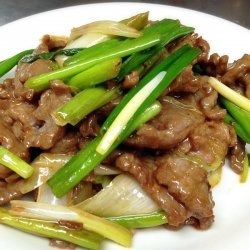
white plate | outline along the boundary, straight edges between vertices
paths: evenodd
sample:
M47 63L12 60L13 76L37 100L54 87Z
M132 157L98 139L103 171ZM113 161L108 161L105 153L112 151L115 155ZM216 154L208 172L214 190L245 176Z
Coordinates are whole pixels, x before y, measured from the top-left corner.
M38 39L44 34L50 34L67 35L72 27L76 26L99 19L119 20L137 13L146 11L150 11L150 17L152 20L166 17L180 19L183 24L194 26L199 34L209 41L212 52L217 52L221 55L226 54L230 55L230 61L241 57L245 53L250 53L250 34L249 30L228 21L209 15L185 9L161 5L132 3L110 3L106 4L95 4L78 6L51 11L25 18L0 27L0 61L5 58L24 49L34 48L38 43ZM215 216L215 222L210 229L203 231L198 231L190 227L185 227L181 230L177 231L172 231L161 228L142 230L138 230L134 236L132 249L141 250L163 250L167 249L174 250L185 250L189 249L196 250L222 250L249 249L250 219L249 221L250 201L250 180L245 184L239 184L239 178L227 167L225 167L221 184L213 190L213 194L216 205L214 210ZM49 247L48 240L37 237L0 225L0 249L11 250L42 250L55 249ZM117 250L126 249L117 245L105 242L102 249Z

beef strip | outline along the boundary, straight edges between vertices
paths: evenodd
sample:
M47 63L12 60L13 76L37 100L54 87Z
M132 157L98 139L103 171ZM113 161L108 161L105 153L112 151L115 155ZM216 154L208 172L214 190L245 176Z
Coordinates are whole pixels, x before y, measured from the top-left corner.
M157 159L156 163L158 167L155 173L155 178L157 179L158 183L166 187L169 193L179 202L184 205L189 212L190 212L192 217L196 218L198 223L196 226L198 226L201 228L205 228L210 225L213 220L213 209L214 203L212 199L212 195L210 189L207 179L207 175L206 171L191 161L180 157L174 154L167 154ZM202 221L198 220L202 219Z
M234 130L231 126L226 124L223 122L217 122L211 121L199 125L191 132L188 138L191 147L190 148L189 155L195 156L200 158L210 165L215 162L220 161L220 165L223 165L225 157L227 154L229 147L233 147L236 143L237 138Z
M200 48L202 53L200 54L194 62L194 63L199 62L206 62L208 58L209 50L210 52L210 47L207 41L205 40L197 34L195 33L188 35L179 39L174 40L174 41L167 46L167 50L170 54L171 53L181 47L186 44L188 44L193 47L197 47Z
M185 207L174 199L174 197L169 194L167 188L159 184L154 177L155 165L154 161L148 157L139 157L131 153L125 153L118 157L116 161L116 166L122 170L129 173L134 176L143 188L152 198L154 200L158 203L158 205L168 213L168 221L169 225L177 227L182 225L189 216L189 213Z
M218 94L208 83L204 83L202 86L194 95L196 102L203 113L209 120L213 120L220 121L224 120L224 119L226 115L226 110L221 108L217 105Z
M20 199L23 195L19 190L18 185L12 184L14 183L8 184L4 183L4 184L0 186L0 206L6 204L10 201L14 199Z
M245 143L241 140L238 137L237 142L231 149L230 154L230 158L231 168L238 174L242 173L243 169L243 163L245 155Z
M80 124L80 132L83 137L93 137L97 136L98 132L99 132L100 126L98 123L98 115L96 113L92 113L94 114L91 114L85 118L84 118Z
M24 140L24 144L28 147L38 147L42 149L48 149L52 148L55 143L62 138L65 132L65 127L57 126L50 114L65 103L71 99L71 92L69 87L65 87L64 91L61 90L62 86L58 85L57 82L54 86L52 82L51 89L46 90L41 96L39 101L39 105L36 109L32 114L37 121L36 126L25 128Z
M130 74L126 75L122 83L122 88L125 89L130 89L136 85L139 81L140 80L140 76L138 72L136 71L132 71Z
M194 107L173 98L166 97L161 98L162 110L159 115L154 118L146 124L141 127L137 132L126 140L126 144L129 145L139 147L145 147L155 149L169 149L176 146L185 139L188 135L196 126L204 121L204 117L200 111Z
M223 83L228 85L232 88L236 88L236 90L239 90L239 88L242 88L243 94L248 98L250 98L250 55L245 54L242 58L236 61L231 65L229 67L227 71L222 77L221 79Z
M49 152L51 153L58 154L76 154L79 150L79 143L80 133L75 131L71 131L69 132L59 140L57 142L50 150Z
M217 53L213 53L215 54L210 55L209 60L203 65L205 69L206 74L210 76L219 77L225 74L227 70L228 66L228 61L229 57L226 55L221 56L221 58Z
M192 69L192 65L190 65L184 69L180 74L170 85L163 93L162 96L164 96L168 94L168 93L177 92L181 92L194 93L200 89L202 87L203 83L207 81L207 77L205 76L198 76L200 75L195 76Z

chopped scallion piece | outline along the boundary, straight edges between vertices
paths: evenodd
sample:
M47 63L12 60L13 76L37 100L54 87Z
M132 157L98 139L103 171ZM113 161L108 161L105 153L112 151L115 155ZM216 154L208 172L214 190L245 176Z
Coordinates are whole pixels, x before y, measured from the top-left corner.
M164 70L157 75L147 84L130 100L124 108L119 114L111 125L106 133L103 137L99 145L97 146L96 151L101 154L105 154L110 148L121 132L126 126L126 125L140 106L146 99L151 93L157 87L164 77L166 73Z
M3 165L7 167L19 175L24 178L26 178L30 177L33 172L33 168L27 163L17 156L8 150L1 146L0 147L0 163Z
M229 100L233 103L247 111L250 112L250 100L244 96L241 95L224 84L217 79L213 77L209 77L208 81L214 89L218 92L223 96Z

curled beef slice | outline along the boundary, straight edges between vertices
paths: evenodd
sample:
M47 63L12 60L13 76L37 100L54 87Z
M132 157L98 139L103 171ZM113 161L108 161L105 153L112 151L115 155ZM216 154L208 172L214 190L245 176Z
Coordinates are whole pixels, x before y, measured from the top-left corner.
M226 110L221 108L217 105L218 93L212 88L210 84L207 83L207 81L203 81L202 87L197 91L193 94L186 95L182 98L184 102L188 101L189 102L201 111L205 116L207 118L210 120L215 120L220 121L224 120L226 114ZM208 78L203 78L206 79Z
M79 145L78 147L80 137L79 132L73 132L73 131L68 133L58 141L57 142L50 150L51 153L58 154L74 154L78 152L79 150Z
M169 194L167 187L160 185L154 177L155 165L154 161L152 159L144 157L139 158L139 157L131 153L124 153L116 159L116 166L122 170L129 173L135 177L135 178L140 184L143 188L160 207L168 213L168 221L169 225L176 227L183 225L185 221L189 216L189 213L185 207L180 203L175 200L174 197Z
M169 149L176 146L185 139L188 135L193 129L204 121L204 117L200 111L191 105L185 104L173 98L168 97L164 97L161 99L162 109L161 113L144 125L133 135L126 140L126 144L137 147L143 147L157 149Z
M28 161L30 156L28 150L15 136L9 127L5 126L0 120L0 144L5 148L9 150L21 158L26 161Z
M246 97L250 98L250 55L246 54L242 57L242 58L236 61L231 65L229 67L226 73L222 76L221 81L225 84L230 86L230 87L238 89L242 87L241 85L245 86L244 87L243 89L243 93Z
M39 101L39 105L35 111L32 114L35 118L37 122L36 126L30 127L26 129L24 140L24 144L28 147L38 147L44 149L50 149L56 142L62 138L65 132L65 127L57 126L51 116L51 113L65 103L70 100L71 96L70 88L65 92L57 91L57 86L51 86L51 89L46 90L41 96Z
M156 162L158 167L156 171L155 176L159 184L166 186L168 191L176 200L185 205L185 206L191 213L192 217L196 218L197 220L202 219L202 221L198 224L202 228L208 226L205 222L205 218L209 221L213 222L213 208L214 204L207 179L207 175L206 171L201 168L193 162L186 159L178 156L174 154L166 154L158 159Z
M235 145L237 137L233 128L223 122L216 122L212 121L210 122L206 122L197 126L190 134L188 138L191 145L190 152L187 154L191 155L196 156L200 158L210 165L216 161L221 161L221 166L224 162L224 160L229 148Z
M132 71L130 74L126 75L122 83L122 88L125 89L130 89L134 87L139 81L140 79L139 73L136 71Z
M177 92L181 92L194 93L202 87L203 83L207 81L207 77L205 76L194 75L192 68L192 65L190 65L186 67L179 75L170 85L164 92L162 95L163 96L167 95L168 93Z
M96 113L92 113L94 114L91 114L81 121L80 126L80 132L83 137L93 137L97 136L100 127L98 123L98 117Z
M183 46L183 45L188 44L193 47L196 47L201 49L201 53L197 58L195 61L196 63L197 61L200 62L207 61L208 56L210 49L210 47L207 41L205 40L197 34L195 33L188 35L176 40L170 44L167 48L168 52L172 53L174 51L178 49Z
M245 154L245 143L241 140L238 137L237 142L231 149L230 152L230 159L231 167L236 173L240 174L243 170L243 165Z
M20 199L23 195L19 190L18 185L17 185L14 183L8 184L4 183L4 184L0 186L0 206L6 204L10 201L16 199Z
M204 65L205 69L207 75L216 77L224 75L226 73L228 65L228 61L229 57L226 55L220 56L216 53L215 53L211 55L208 60Z

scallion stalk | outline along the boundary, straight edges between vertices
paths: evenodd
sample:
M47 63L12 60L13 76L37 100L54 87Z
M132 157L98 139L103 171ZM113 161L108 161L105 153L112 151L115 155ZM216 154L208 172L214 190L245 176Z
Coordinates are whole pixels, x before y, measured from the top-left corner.
M62 197L82 179L90 173L94 168L96 166L101 163L104 158L117 146L128 136L135 130L139 127L146 122L151 119L159 113L161 109L161 104L157 101L147 108L134 120L133 125L129 128L131 129L126 131L126 134L123 134L123 138L120 137L119 139L110 151L106 155L102 155L98 154L95 150L97 145L99 144L102 137L100 135L90 142L86 147L79 151L76 155L72 157L68 163L63 166L58 172L49 179L48 183L52 189L53 193L58 197Z
M73 97L70 101L66 103L56 111L51 114L56 124L60 126L64 126L68 123L74 126L80 121L87 115L93 111L97 109L119 96L120 92L119 88L115 88L111 90L107 90L101 86L97 88L89 88L82 91Z
M225 107L230 114L240 125L248 135L249 138L250 136L250 126L249 128L250 120L250 112L238 106L232 102L222 96L220 96L219 100L221 104Z
M57 205L27 201L16 200L11 202L11 208L10 213L13 215L21 216L29 218L55 221L64 220L69 221L78 222L83 224L85 229L92 232L99 234L104 237L124 246L129 247L131 244L132 236L131 232L127 229L117 224L111 222L105 219L91 214L73 207L68 207Z
M235 130L237 135L244 141L247 143L250 143L250 135L248 135L248 134L241 126L232 116L227 113L225 118L224 121L225 122L228 124L233 126Z
M117 116L104 135L101 141L98 145L96 149L97 152L103 155L104 154L110 149L112 145L117 139L120 134L126 129L127 123L131 120L138 109L152 93L159 85L162 81L166 74L166 71L162 71L157 75L149 82L139 91L136 93L126 105Z
M119 58L114 58L116 59L109 60L99 64L95 65L92 67L72 77L67 83L69 85L73 87L81 90L90 87L92 87L98 84L114 78L117 76L120 70L121 66L121 59Z
M29 63L33 62L38 59L49 60L54 59L57 55L61 55L72 56L78 53L84 49L82 48L71 48L73 49L68 49L58 50L51 52L43 52L45 53L31 55L25 56L21 59L21 62L25 63Z
M27 163L20 158L19 157L8 150L1 146L0 147L0 163L13 171L19 175L24 178L27 178L31 176L33 172L33 168Z
M55 223L47 221L30 219L16 216L13 216L9 214L8 210L4 209L5 208L0 208L0 221L1 223L26 232L44 237L58 239L66 241L88 249L98 250L100 247L100 242L103 238L99 235L91 232L89 232L83 229L76 230L72 229L67 229L66 227L62 227Z
M109 127L113 122L117 116L126 105L137 92L139 91L158 74L162 71L165 70L171 65L180 57L190 49L190 46L186 45L184 45L184 46L173 53L167 57L163 60L155 67L144 77L141 80L138 84L125 95L119 104L119 105L114 108L105 121L102 126L101 129L100 133L103 134L106 132Z
M140 228L148 228L155 227L161 225L167 224L167 216L166 212L161 211L159 212L155 212L146 214L136 215L119 216L115 217L107 217L106 219L115 223L117 223L127 228L135 229Z
M249 112L250 112L250 100L244 96L243 96L238 93L221 82L217 79L213 77L209 77L208 81L213 88L219 93L227 99L239 107Z
M0 77L1 77L8 72L16 65L17 65L20 60L26 55L31 54L33 51L33 49L29 50L26 50L19 53L11 57L0 62Z
M124 41L120 41L118 45L109 50L104 50L97 55L90 57L85 60L80 59L77 63L74 62L73 64L47 73L42 74L38 76L35 76L27 80L24 85L27 88L31 88L37 91L45 90L49 85L49 81L55 79L64 79L70 77L77 74L90 67L99 63L116 58L119 58L127 56L138 51L144 50L153 46L160 42L160 36L155 33L151 33L146 36L142 36L138 38L134 39L128 39ZM73 55L70 59L74 58ZM76 55L78 55L82 52L80 52ZM87 51L87 49L83 51Z
M166 26L170 30L166 30L163 35L162 33L161 41L160 43L150 50L135 53L128 58L123 64L120 72L117 78L118 81L120 81L128 74L134 70L138 67L142 65L143 67L143 63L153 57L153 58L158 54L163 54L164 50L164 48L167 44L176 39L179 37L186 35L194 31L194 28L191 27L181 26L179 22L178 21L169 23L168 24L169 20L162 20L166 22ZM154 25L159 25L159 23L158 23L150 25L150 29L154 27Z

